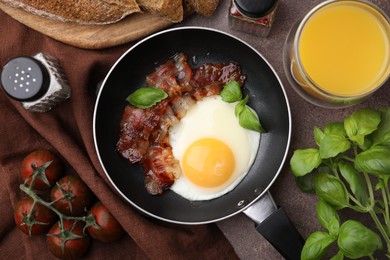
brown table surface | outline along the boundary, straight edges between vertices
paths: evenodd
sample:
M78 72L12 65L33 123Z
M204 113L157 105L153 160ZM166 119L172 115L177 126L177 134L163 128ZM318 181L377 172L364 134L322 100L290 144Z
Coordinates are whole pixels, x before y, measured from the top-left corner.
M311 233L320 228L315 211L316 197L301 192L296 185L289 167L289 163L293 150L300 148L314 147L314 141L312 135L314 126L322 126L329 122L341 120L358 108L367 107L377 108L390 106L390 81L366 101L356 106L348 108L333 110L317 107L303 100L291 87L284 72L282 60L283 46L288 33L293 24L301 18L312 8L322 0L297 0L293 1L285 0L280 0L275 22L269 37L264 38L232 30L228 27L228 9L231 1L222 0L213 17L204 17L196 15L187 18L184 22L174 25L174 27L185 26L201 26L218 29L236 36L250 44L264 56L274 68L285 88L290 103L292 118L292 137L290 150L285 164L278 178L272 187L271 192L277 204L285 210L299 231L305 238ZM283 259L278 253L254 228L254 223L241 213L228 219L219 222L218 225L230 241L239 257L243 259ZM390 16L390 0L374 0L374 2ZM350 211L343 214L351 216ZM1 240L0 242L0 253L1 251Z

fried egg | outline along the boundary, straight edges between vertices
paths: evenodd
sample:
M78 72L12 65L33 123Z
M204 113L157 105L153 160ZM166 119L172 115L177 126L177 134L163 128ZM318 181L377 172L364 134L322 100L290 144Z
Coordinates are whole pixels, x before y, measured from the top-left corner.
M228 103L223 101L219 95L217 96L207 97L197 102L178 123L170 128L170 142L174 156L180 163L182 170L182 174L169 189L185 198L192 201L213 199L221 196L234 189L242 180L247 174L256 156L260 140L260 133L245 129L240 126L234 112L236 103Z

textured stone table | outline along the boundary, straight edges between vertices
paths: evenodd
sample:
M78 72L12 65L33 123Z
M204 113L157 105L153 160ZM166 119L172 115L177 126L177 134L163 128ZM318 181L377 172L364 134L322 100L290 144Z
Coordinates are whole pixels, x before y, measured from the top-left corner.
M259 51L270 63L276 71L285 87L290 104L293 124L292 131L292 137L289 155L283 169L275 183L271 188L271 192L277 204L283 207L300 232L305 238L311 233L320 228L315 211L316 197L302 193L296 186L288 164L294 149L301 148L307 148L315 146L312 133L314 126L322 126L328 122L339 121L360 107L371 107L376 108L390 106L390 81L365 102L356 106L345 109L331 110L317 107L303 100L291 87L284 72L282 58L284 42L292 25L306 14L311 8L324 1L316 0L298 0L294 1L280 0L276 16L276 20L269 37L263 38L244 33L231 30L228 25L228 12L230 1L222 0L214 16L208 18L197 16L190 17L183 23L176 26L203 26L227 32L247 42ZM243 214L238 215L217 223L234 246L237 253L242 259L283 259L278 253L254 228L254 223ZM372 1L382 8L386 14L390 16L390 1L384 0ZM353 214L345 211L344 215ZM352 216L361 219L361 216Z

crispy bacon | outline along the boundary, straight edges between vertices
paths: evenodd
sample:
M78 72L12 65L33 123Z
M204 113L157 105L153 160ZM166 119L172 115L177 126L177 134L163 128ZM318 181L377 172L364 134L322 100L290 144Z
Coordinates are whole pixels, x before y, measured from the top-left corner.
M239 65L233 62L228 63L218 64L211 64L207 63L201 66L193 72L193 76L191 80L191 85L196 88L199 87L201 88L210 85L219 84L223 85L228 83L229 81L234 80L239 82L242 86L245 80L245 75L242 74Z
M178 53L162 65L158 66L154 72L146 77L146 82L148 86L152 86L163 89L167 93L169 97L151 108L145 109L139 109L129 105L125 108L120 125L120 132L117 147L118 152L131 163L141 162L145 173L145 186L148 192L154 195L163 193L165 189L169 188L180 175L181 171L180 165L177 159L173 157L172 148L169 142L169 128L183 118L188 110L199 100L205 97L219 94L223 86L231 80L235 80L242 85L245 79L238 65L234 63L222 64L205 64L193 71L187 62L187 56L182 53Z
M132 163L140 162L146 154L149 146L149 139L152 132L158 124L162 115L163 115L165 110L168 105L168 101L164 101L160 102L154 107L146 109L139 109L129 105L126 106L121 120L120 127L119 141L117 143L117 149L121 155Z
M221 91L223 86L232 80L238 81L242 87L245 80L245 75L241 75L240 67L235 63L231 62L224 64L205 64L200 67L193 72L193 77L191 81L191 85L193 86L193 90L191 91L191 95L197 100L201 99L208 96L218 95Z
M163 89L170 97L175 96L183 94L182 93L190 91L192 87L189 83L190 78L191 80L192 70L188 64L186 55L182 53L178 53L170 59L164 64L157 67L154 73L147 76L146 81L147 85L152 86Z
M152 133L150 141L151 141L151 145L148 150L148 154L142 162L143 167L146 174L145 181L145 186L148 192L153 195L160 194L167 188L168 188L173 184L174 180L180 176L181 172L181 168L178 160L173 156L172 149L169 142L169 128L179 121L175 115L171 107L167 107L164 114L161 118L159 124L160 128L156 128Z

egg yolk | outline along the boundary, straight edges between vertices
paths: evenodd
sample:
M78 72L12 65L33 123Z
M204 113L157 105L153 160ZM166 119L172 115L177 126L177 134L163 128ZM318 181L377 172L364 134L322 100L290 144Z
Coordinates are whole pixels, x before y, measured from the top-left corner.
M187 148L182 159L182 165L183 171L187 178L194 183L200 186L209 188L218 186L224 183L232 176L235 165L235 159L232 151L226 144L218 140L211 138L206 138L195 141Z

